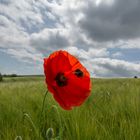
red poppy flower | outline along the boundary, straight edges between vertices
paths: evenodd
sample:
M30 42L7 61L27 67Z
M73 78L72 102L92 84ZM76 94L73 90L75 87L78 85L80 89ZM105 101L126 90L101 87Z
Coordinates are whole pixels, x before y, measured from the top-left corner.
M44 72L46 77L46 81L48 89L53 95L53 96L58 103L59 103L61 107L67 110L73 109L71 108L75 106L80 106L87 98L90 94L91 86L90 76L89 73L83 65L73 56L67 52L65 51L60 50L53 53L47 58L44 59Z

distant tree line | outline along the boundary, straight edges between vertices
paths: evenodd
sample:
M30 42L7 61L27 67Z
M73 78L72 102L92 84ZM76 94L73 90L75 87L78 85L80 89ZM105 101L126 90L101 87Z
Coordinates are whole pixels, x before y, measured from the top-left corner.
M15 74L3 74L3 77L17 77L19 75Z
M137 79L138 77L139 76L135 76L133 77Z
M3 81L3 77L1 73L0 74L0 82Z
M0 72L0 82L4 81L3 80L3 77L17 77L19 75L15 74L3 74L3 76Z

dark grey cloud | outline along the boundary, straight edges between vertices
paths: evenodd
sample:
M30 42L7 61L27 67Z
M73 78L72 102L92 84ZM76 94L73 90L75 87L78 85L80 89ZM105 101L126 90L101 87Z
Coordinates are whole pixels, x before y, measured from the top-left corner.
M88 2L88 6L86 6L83 10L84 17L83 18L79 20L79 25L82 31L86 33L88 36L90 38L96 41L115 41L121 39L131 39L140 37L140 1L138 0L114 0L114 2L110 5L105 4L107 3L102 2L97 6L90 1Z
M3 4L7 5L11 3L11 0L1 0L0 3L1 4Z

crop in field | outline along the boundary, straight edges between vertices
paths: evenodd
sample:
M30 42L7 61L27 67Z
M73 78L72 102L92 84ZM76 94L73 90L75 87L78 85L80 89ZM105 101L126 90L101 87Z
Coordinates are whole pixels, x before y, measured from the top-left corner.
M54 100L50 93L47 94L42 115L41 114L42 104L46 90L46 86L43 77L16 77L14 78L4 78L0 85L0 140L13 140L17 139L28 140L45 140L49 138L47 137L52 137L56 139L67 140L125 140L139 140L140 136L140 97L140 79L93 79L93 83L92 88L91 95L81 107L75 108L71 111L66 111L59 107L59 106Z

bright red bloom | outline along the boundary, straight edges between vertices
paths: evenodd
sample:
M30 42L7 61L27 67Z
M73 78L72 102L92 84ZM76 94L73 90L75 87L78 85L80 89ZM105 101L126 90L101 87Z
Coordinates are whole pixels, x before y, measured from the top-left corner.
M59 103L61 107L67 110L73 109L71 108L75 106L80 106L87 98L90 94L91 86L90 76L89 73L83 65L73 56L67 52L65 51L60 50L53 53L47 58L44 59L44 72L46 77L46 81L48 89L53 95L53 96L58 103Z

